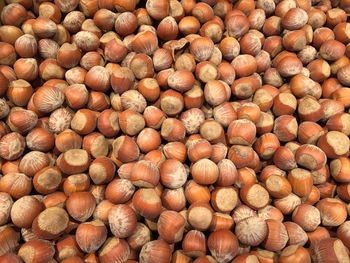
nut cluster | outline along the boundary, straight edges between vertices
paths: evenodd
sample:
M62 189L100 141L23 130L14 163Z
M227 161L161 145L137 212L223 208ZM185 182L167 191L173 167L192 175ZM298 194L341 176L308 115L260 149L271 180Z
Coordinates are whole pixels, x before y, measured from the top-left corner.
M350 236L350 56L350 0L36 0L6 0L0 16L0 246L0 263L277 263L324 263L349 262Z

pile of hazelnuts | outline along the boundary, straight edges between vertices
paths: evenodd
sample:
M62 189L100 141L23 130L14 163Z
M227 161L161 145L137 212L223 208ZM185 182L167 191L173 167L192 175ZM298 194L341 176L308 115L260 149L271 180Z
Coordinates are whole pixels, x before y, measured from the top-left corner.
M312 263L350 263L350 35L350 0L15 0L4 0L0 18L0 263Z

